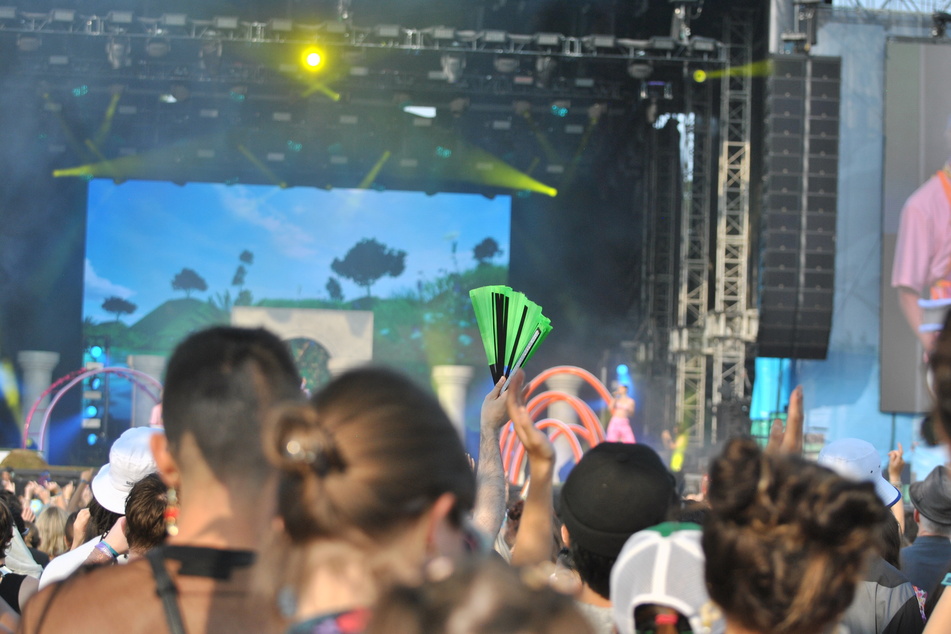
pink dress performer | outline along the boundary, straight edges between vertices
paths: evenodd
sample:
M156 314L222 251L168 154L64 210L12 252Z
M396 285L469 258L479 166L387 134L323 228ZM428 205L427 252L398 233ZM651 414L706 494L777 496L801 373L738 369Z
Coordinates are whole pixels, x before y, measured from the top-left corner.
M636 440L630 425L630 420L634 414L636 406L635 402L627 393L627 386L619 385L615 393L616 397L611 404L612 415L607 428L605 440L611 442L636 443Z

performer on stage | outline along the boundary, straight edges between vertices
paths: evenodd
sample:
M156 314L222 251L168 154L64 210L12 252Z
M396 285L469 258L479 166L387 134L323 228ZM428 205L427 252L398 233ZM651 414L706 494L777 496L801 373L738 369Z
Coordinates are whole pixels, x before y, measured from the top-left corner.
M609 422L606 435L606 441L632 443L636 442L630 423L636 408L636 402L628 395L627 386L620 384L615 391L615 397L610 404L612 416Z
M918 303L918 299L951 299L951 163L947 163L909 197L902 210L896 245L891 284L897 290L899 304L909 326L921 342L927 355L933 347L937 332L922 333L919 329L922 319L922 310ZM944 135L951 146L951 118Z

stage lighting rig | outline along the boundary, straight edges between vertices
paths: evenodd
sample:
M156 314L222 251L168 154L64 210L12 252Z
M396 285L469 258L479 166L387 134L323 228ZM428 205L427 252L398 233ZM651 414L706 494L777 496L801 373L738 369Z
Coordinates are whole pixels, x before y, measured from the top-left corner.
M796 9L796 31L782 33L781 37L783 41L793 46L794 52L799 53L808 53L817 42L817 33L818 29L817 10L818 6L824 0L794 0L793 4Z
M674 5L674 9L672 17L670 36L673 40L682 43L686 43L690 40L691 34L691 30L690 25L692 20L700 16L703 6L703 0L670 0L670 4Z

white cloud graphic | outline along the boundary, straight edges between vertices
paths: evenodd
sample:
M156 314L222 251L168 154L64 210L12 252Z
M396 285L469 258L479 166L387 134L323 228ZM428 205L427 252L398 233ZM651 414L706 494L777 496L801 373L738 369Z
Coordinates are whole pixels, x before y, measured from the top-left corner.
M284 215L267 203L268 195L261 197L254 197L244 188L239 186L219 189L223 208L228 210L237 218L267 232L278 250L285 256L299 260L310 260L316 256L317 252L313 245L314 239L311 234L300 226L292 222Z
M84 274L84 282L86 298L98 301L114 296L127 299L136 293L132 290L103 278L96 273L88 257L85 261Z

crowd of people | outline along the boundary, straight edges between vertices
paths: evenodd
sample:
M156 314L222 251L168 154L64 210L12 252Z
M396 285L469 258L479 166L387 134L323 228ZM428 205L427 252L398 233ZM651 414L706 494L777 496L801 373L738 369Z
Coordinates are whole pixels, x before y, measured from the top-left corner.
M338 376L311 397L301 394L298 372L283 342L265 330L218 327L193 334L179 345L168 362L163 400L164 429L131 428L114 442L105 466L65 486L35 481L19 487L5 475L0 500L0 632L48 633L69 632L248 632L302 634L678 633L939 632L951 630L951 596L941 593L951 578L951 478L943 466L911 486L906 501L894 484L903 465L900 449L890 454L886 480L877 449L860 439L842 439L825 447L816 463L802 458L802 392L794 391L785 426L775 425L765 448L750 438L731 438L709 466L709 485L701 499L685 500L674 476L654 450L640 443L604 442L588 450L556 489L553 484L555 449L527 411L521 370L504 391L502 379L487 395L482 408L480 454L473 464L455 429L431 393L395 371L367 366ZM951 439L951 327L930 356L939 429ZM511 423L528 456L527 485L513 492L503 472L498 434Z

